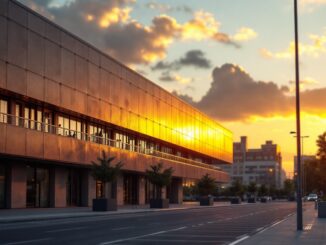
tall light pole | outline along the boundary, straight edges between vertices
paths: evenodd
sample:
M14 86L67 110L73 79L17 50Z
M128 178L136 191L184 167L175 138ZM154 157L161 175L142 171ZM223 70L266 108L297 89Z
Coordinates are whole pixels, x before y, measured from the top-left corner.
M296 121L297 143L297 174L298 172L297 179L297 230L302 230L303 228L302 215L302 204L301 181L301 140L301 136L300 113L300 90L299 63L299 58L298 35L298 11L297 0L294 0L294 20L295 48L295 73L296 95Z

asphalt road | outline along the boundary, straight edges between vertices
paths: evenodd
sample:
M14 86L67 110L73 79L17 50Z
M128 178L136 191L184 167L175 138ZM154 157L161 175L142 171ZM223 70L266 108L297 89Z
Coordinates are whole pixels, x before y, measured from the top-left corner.
M0 245L37 244L57 244L61 245L68 244L103 244L210 244L234 244L249 236L251 236L280 221L295 212L295 204L288 202L273 202L269 203L264 203L237 205L199 209L193 209L169 211L118 215L95 217L79 218L6 224L0 224Z

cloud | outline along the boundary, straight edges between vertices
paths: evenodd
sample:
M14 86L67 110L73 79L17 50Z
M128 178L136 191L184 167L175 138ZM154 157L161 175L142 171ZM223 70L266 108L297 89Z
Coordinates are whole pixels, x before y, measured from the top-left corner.
M187 66L191 66L197 68L207 69L211 67L211 61L206 58L204 52L200 50L189 50L184 56L177 60L173 62L168 62L160 61L150 69L154 70L152 71L159 70L180 70L182 67Z
M34 6L35 10L52 18L56 22L121 61L127 64L146 64L160 60L166 57L167 50L172 43L176 41L195 41L208 40L239 47L229 35L220 31L220 24L216 19L213 14L202 11L192 13L192 17L187 21L180 23L174 18L167 15L161 15L154 17L149 25L145 25L130 17L136 0L76 0L67 2L61 5L54 5L52 0L31 0L25 1L21 0L21 2L30 6Z
M254 39L259 35L252 29L247 27L243 27L239 29L235 35L233 35L232 39L235 41L246 41Z
M322 35L318 35L310 34L309 37L310 42L309 44L299 43L299 54L302 55L313 57L317 58L318 57L322 54L326 53L326 33ZM260 54L265 58L272 59L270 58L281 59L289 59L293 57L295 53L295 43L291 41L288 47L288 48L282 51L276 52L269 51L269 50L264 48L260 49Z
M165 82L177 82L181 84L187 84L191 82L192 80L190 78L182 77L181 75L177 74L173 74L167 71L164 71L159 78L160 81Z
M315 9L323 5L326 5L326 0L300 0L300 9L301 9L305 12L311 12L315 11Z
M289 88L285 86L281 87L277 86L274 82L264 82L255 80L242 68L236 65L230 64L224 64L223 66L214 68L212 76L213 80L210 88L200 101L196 102L184 95L179 95L180 97L212 117L224 121L230 121L249 120L254 117L263 117L288 116L295 113L294 100L293 96L287 95ZM302 110L309 113L325 113L326 103L324 98L326 93L326 88L321 89L309 90L302 92Z
M145 4L146 7L153 10L157 10L161 12L161 13L172 12L174 11L179 12L191 13L193 12L192 8L186 5L175 6L167 5L169 4L158 3L154 1L152 1Z

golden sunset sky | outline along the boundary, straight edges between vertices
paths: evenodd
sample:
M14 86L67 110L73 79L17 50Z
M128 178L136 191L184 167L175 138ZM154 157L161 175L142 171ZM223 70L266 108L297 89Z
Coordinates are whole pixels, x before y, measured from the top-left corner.
M295 130L294 77L294 59L293 0L214 0L190 0L184 1L158 0L21 0L19 1L89 42L167 90L174 93L215 119L234 133L234 141L239 141L240 135L248 136L249 148L257 148L267 140L272 140L282 148L283 166L290 177L293 173L293 158L296 153L295 138L288 133ZM302 100L302 135L310 135L304 142L304 155L316 154L316 137L326 130L326 0L299 0L300 63Z

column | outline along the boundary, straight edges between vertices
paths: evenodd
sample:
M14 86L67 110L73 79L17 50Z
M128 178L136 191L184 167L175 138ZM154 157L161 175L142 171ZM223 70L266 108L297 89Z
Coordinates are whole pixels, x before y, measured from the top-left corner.
M54 196L55 194L54 203L54 207L66 207L67 205L67 189L68 173L67 169L61 168L55 168L54 175Z
M10 203L9 207L12 208L26 208L26 166L23 164L13 164L11 167L10 182L9 186L10 192Z
M124 196L123 179L123 175L119 175L121 176L118 176L116 185L117 191L116 190L117 205L123 205L124 203Z
M146 196L145 189L145 180L144 176L139 176L138 183L138 204L140 205L144 205L145 203L145 194Z

